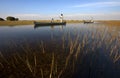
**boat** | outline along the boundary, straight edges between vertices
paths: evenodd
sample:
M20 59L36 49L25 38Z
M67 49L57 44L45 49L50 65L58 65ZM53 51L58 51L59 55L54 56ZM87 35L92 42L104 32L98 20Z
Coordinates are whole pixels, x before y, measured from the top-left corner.
M59 25L66 25L66 22L44 22L46 23L40 22L34 22L34 26L46 26Z
M60 22L55 22L53 18L52 18L51 22L39 22L35 21L34 24L35 27L40 26L48 26L61 25L66 25L66 21L63 20L63 14L61 14L60 18Z
M83 23L86 24L90 23L94 23L93 18L94 17L89 17L85 20L83 20Z
M90 23L94 23L94 21L92 20L83 20L84 25L85 24Z
M34 22L34 28L46 26L62 26L60 25L65 26L66 24L66 22L45 22L47 23L39 22Z

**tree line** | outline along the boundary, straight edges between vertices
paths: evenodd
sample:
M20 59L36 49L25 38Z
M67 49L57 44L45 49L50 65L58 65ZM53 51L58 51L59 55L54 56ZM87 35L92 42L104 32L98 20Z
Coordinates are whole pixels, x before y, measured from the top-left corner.
M11 16L7 16L9 17L6 17L7 22L8 21L18 21L19 19ZM0 21L4 21L6 20L2 18L1 19L0 17Z

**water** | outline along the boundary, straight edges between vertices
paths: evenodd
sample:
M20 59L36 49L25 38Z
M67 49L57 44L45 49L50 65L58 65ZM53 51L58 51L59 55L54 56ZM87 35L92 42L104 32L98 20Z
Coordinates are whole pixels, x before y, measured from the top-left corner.
M31 25L25 26L0 26L0 48L3 47L7 47L5 46L12 45L8 43L14 42L16 44L24 44L26 40L27 41L33 43L39 40L39 41L43 41L47 42L51 40L53 38L51 37L57 38L59 39L64 33L69 32L72 34L74 34L77 30L77 32L81 32L81 33L85 34L93 32L95 33L98 29L98 31L101 30L108 29L106 30L111 32L111 34L116 35L119 37L120 37L120 27L118 26L107 26L106 29L104 24L97 23L95 24L89 24L91 25L87 24L68 24L65 26L55 26L49 27L51 26L46 26L35 28L33 28L35 27Z
M68 24L65 26L41 26L36 28L35 29L33 25L17 26L0 26L0 51L7 54L12 54L13 50L18 48L19 49L21 45L27 44L31 46L32 46L32 48L36 47L35 45L40 42L40 43L43 42L47 47L52 48L47 51L54 50L56 46L61 47L64 38L65 46L63 47L69 47L69 39L74 42L74 40L76 41L77 39L75 38L79 36L78 42L77 43L81 45L83 45L84 42L85 44L85 45L83 49L80 51L84 51L82 55L84 56L82 57L81 58L78 54L79 58L75 65L74 69L76 69L72 76L76 78L118 78L120 77L119 72L120 74L120 66L119 68L120 62L120 57L119 59L120 53L120 26L107 26L106 24L98 23L95 23L91 24ZM79 63L80 60L79 59L83 59L82 62ZM118 56L118 60L116 62L115 60ZM110 56L111 51L113 51L113 52ZM58 49L57 51L62 51ZM17 45L17 47L14 46ZM97 58L96 56L97 54Z

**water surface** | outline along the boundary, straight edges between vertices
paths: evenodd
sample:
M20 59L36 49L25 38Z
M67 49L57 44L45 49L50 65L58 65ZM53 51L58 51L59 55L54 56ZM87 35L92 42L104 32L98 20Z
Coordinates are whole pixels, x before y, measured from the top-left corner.
M76 78L81 78L79 77L86 78L118 78L120 77L119 72L120 74L120 66L119 68L120 63L120 59L119 58L116 62L115 59L120 56L120 26L109 26L105 24L100 23L86 24L78 23L76 24L68 24L65 26L41 26L36 28L35 29L33 25L17 26L0 26L0 51L4 53L4 52L9 53L9 51L12 55L12 50L17 49L15 48L20 48L21 45L27 44L33 47L31 48L34 48L37 43L42 42L46 45L45 46L49 47L51 51L54 50L56 46L61 47L62 43L64 43L64 47L68 47L72 44L72 40L78 41L77 43L81 45L85 44L84 48L80 51L85 51L82 53L88 54L81 59L85 59L81 61L83 61L83 65L82 66L79 62L80 60L78 59L75 67L76 71L72 75ZM113 51L113 52L110 56L111 51ZM57 51L62 51L58 49ZM97 57L94 55L98 55ZM79 37L79 39L76 38ZM17 47L14 46L17 45ZM12 49L9 48L13 47L12 48ZM92 62L89 61L93 60L92 61ZM65 50L68 51L70 50ZM52 47L51 45L52 43ZM92 52L93 50L93 54Z

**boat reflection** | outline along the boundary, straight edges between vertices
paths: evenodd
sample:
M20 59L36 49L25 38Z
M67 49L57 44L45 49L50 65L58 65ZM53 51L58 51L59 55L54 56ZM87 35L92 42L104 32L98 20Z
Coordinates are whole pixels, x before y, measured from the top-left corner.
M62 30L63 28L64 27L67 25L53 25L49 26L51 25L41 26L36 26L35 24L34 29L35 29L43 27L51 27L52 31L56 26L59 26Z

